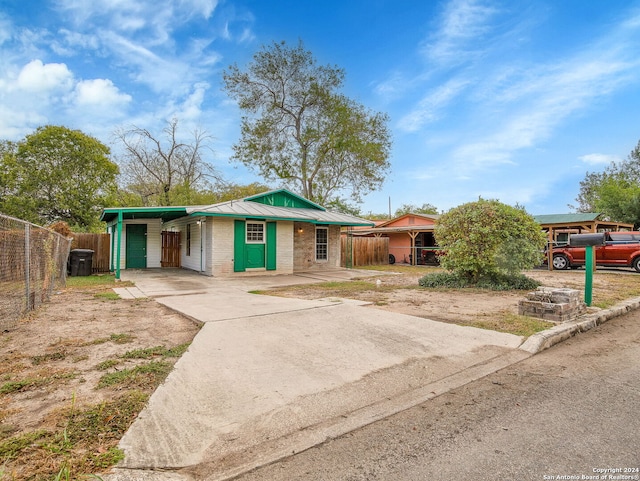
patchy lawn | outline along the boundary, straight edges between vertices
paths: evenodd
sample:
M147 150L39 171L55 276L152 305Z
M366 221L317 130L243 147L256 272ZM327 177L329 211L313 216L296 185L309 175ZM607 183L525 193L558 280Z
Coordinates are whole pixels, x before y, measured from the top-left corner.
M427 273L440 271L437 267L392 265L372 267L372 276L349 282L334 282L265 290L262 294L313 299L328 297L343 297L372 302L371 308L381 309L439 321L496 330L526 336L551 327L552 323L518 315L518 301L525 297L527 291L491 291L476 289L428 289L418 286L418 280ZM602 270L597 271L594 276L593 309L609 307L619 301L640 295L640 275L631 270ZM572 288L582 290L584 286L585 270L551 271L540 269L526 272L526 275L541 282L543 286ZM376 274L376 270L385 274Z
M149 396L165 378L178 358L186 349L199 329L193 322L148 299L121 300L109 289L115 285L112 276L69 277L68 287L53 296L51 302L21 321L16 329L0 334L0 480L91 479L84 474L102 472L123 458L116 444L145 404Z

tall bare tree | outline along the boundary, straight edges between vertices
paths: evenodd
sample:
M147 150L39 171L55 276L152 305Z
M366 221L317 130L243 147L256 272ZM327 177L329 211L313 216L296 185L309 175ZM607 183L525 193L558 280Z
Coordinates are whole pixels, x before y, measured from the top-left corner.
M178 120L174 118L164 128L161 135L157 135L144 128L135 127L119 130L114 134L122 145L124 151L119 160L121 165L126 190L140 197L143 206L161 206L183 204L189 197L189 192L196 192L221 180L216 169L203 158L203 151L209 148L207 142L211 137L203 131L195 130L190 144L178 139Z

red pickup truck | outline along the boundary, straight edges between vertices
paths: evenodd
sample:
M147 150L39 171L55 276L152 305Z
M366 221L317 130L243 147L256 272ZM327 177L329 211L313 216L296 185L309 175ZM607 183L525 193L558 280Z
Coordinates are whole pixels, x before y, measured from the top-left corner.
M632 267L638 272L640 272L640 232L633 231L626 231L624 232L608 232L604 233L605 245L593 247L596 257L596 265L614 267ZM568 245L560 247L553 248L553 267L556 269L562 269L577 268L585 264L585 247L574 247Z

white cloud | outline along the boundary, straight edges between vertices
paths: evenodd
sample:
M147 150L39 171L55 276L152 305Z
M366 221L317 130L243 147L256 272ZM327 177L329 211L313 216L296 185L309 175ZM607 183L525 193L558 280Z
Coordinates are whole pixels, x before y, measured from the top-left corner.
M57 5L64 14L68 16L77 27L90 30L92 26L129 34L144 32L147 43L156 45L170 41L172 32L177 28L195 18L200 17L206 20L210 19L218 4L217 0L181 0L177 2L159 2L152 0L104 0L100 2L90 2L83 0L58 0Z
M73 75L65 64L55 63L43 64L42 60L33 60L22 68L15 83L16 88L25 91L37 93L42 93L54 91L67 91L71 89L73 85Z
M414 132L419 130L424 124L432 122L438 119L441 111L466 88L470 81L459 78L454 78L435 89L423 98L418 104L416 108L400 119L399 124L399 128L408 132Z
M111 80L105 79L81 80L76 86L75 92L76 96L76 103L81 106L97 106L117 108L128 104L132 99L130 95L121 93Z
M10 20L1 14L0 15L0 46L9 40L12 36L13 26Z
M607 154L593 153L591 154L587 154L579 157L579 161L580 160L587 164L592 165L600 165L609 164L613 162L619 162L623 160L619 157L614 155Z
M441 63L460 63L479 50L478 44L480 39L491 30L490 21L498 12L495 8L484 4L482 0L453 0L446 7L435 33L423 44L423 52L429 60Z

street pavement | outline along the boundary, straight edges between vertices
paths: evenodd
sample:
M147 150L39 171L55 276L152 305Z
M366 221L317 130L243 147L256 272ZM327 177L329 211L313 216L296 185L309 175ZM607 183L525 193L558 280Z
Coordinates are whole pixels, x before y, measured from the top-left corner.
M206 277L184 270L123 271L123 280L132 280L136 287L117 289L123 297L150 297L204 325L163 385L158 388L143 411L120 442L126 458L105 481L162 481L225 480L285 457L407 409L522 360L571 334L568 328L558 329L555 334L530 338L524 346L519 336L449 324L373 309L363 303L341 299L303 300L256 295L249 292L270 287L372 276L372 271L336 270L287 276L266 276L223 279ZM596 325L604 318L585 321Z

